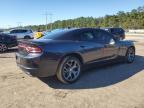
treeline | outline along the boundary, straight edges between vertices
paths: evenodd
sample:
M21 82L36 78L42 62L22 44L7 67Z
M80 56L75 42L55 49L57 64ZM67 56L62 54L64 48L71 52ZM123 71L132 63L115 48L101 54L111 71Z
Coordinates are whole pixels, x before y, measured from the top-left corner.
M107 15L103 17L96 18L90 17L81 17L74 19L62 20L61 22L60 20L53 22L55 23L49 24L48 23L47 28L50 29L62 28L73 27L122 27L126 29L144 29L144 6L143 6L141 7L140 7L136 9L134 9L130 12L126 12L120 11L115 15ZM30 28L34 30L39 30L37 29L45 30L45 25L35 25L33 26L28 26L25 28Z

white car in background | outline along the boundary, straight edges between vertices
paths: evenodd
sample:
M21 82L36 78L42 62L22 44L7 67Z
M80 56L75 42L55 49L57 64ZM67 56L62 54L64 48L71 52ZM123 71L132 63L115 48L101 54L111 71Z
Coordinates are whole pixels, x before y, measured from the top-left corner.
M17 39L33 39L34 38L34 34L32 30L30 29L14 29L10 31L9 34L12 35L16 36Z

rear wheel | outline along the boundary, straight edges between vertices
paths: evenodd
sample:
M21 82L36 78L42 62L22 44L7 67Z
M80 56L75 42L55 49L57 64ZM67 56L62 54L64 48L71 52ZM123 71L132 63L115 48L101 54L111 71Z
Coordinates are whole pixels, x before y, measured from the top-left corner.
M4 44L0 43L0 52L4 52L7 51L8 48L6 44Z
M72 83L76 81L80 77L81 71L81 63L79 59L75 57L68 56L64 58L61 63L57 71L57 78L63 83Z
M126 62L128 63L132 63L134 61L135 57L135 49L133 47L129 47L131 48L128 48L126 56Z

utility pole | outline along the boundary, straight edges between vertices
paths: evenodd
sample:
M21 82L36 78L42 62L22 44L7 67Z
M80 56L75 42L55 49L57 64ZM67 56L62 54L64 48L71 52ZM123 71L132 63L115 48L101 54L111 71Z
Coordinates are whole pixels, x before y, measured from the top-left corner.
M20 27L22 26L22 22L17 22L17 26Z
M51 12L49 15L50 17L51 29L52 31L52 22L53 14Z
M46 25L45 26L46 32L48 28L47 29L48 23L48 15L50 18L51 27L50 27L52 31L52 18L53 14L52 13L48 13L47 10L44 15L45 15Z

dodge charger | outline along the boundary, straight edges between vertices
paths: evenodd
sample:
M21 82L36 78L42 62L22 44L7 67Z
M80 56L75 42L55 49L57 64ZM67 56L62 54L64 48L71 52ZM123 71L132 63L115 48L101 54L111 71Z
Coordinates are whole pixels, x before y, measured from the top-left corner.
M91 28L72 28L70 29L66 29L54 31L52 31L41 38L40 39L26 40L19 41L18 50L16 54L16 61L18 66L27 74L38 77L45 77L52 76L56 75L59 80L64 83L72 83L79 79L83 69L87 66L89 66L96 63L101 64L102 62L115 61L119 59L124 61L127 63L131 63L134 61L135 57L135 47L132 41L124 40L117 40L113 35L108 32L101 29Z

